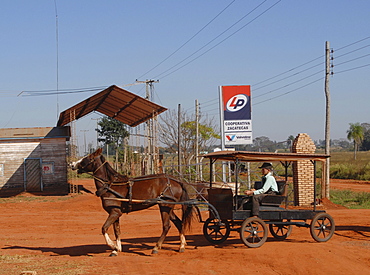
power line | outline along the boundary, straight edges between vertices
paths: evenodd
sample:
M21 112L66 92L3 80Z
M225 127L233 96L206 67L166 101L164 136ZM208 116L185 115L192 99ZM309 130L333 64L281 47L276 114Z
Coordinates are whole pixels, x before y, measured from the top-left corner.
M234 0L233 0L220 12L204 26L190 38L178 48L163 60L151 69L139 77L137 78L141 78L145 75L149 73L162 64L166 61L181 49L197 36L200 33L208 26L218 17L228 8L236 1Z
M366 55L361 56L353 59L342 62L343 63L336 64L336 66L339 66L353 61L364 58L365 57L370 56L370 54L366 54Z
M73 94L80 93L91 92L100 90L104 88L106 88L106 86L102 87L96 87L79 89L75 89L57 90L50 90L30 91L22 91L22 92L17 95L19 96L43 96L61 94Z
M355 52L363 49L370 46L370 44L365 46L364 46L360 48L356 49L344 54L337 56L336 59L339 58L343 57L344 56Z
M302 81L307 79L308 78L323 72L323 70L319 70L321 71L318 71L310 75L295 81L287 84L283 86L270 91L256 96L253 97L256 98L257 98L271 93L276 91L287 87Z
M105 89L108 86L98 86L94 87L78 88L72 88L59 90L60 91L70 91L81 92L93 90ZM52 89L49 89L45 90L28 90L22 91L25 93L42 93L57 92L58 90Z
M306 69L302 70L298 72L283 78L270 83L258 88L254 88L254 91L264 88L271 85L287 79L291 77L295 76L301 73L309 70L316 67L324 64L324 62L320 62L322 63L317 64Z
M315 80L311 82L299 87L284 93L274 97L272 97L268 99L261 101L257 103L254 103L253 106L269 101L280 97L291 93L308 86L313 84L323 79L325 77L321 77L321 78Z
M207 53L237 33L250 24L256 20L280 2L282 0L278 0L278 1L262 12L254 18L237 30L216 44L204 52L194 58L188 62L176 69L163 76L162 75L179 65L197 53L203 49L219 37L233 26L236 24L236 23L223 32L215 38L187 57L170 68L153 78L163 78L168 76L183 68L199 58ZM247 16L254 11L259 7L265 2L268 0L266 0L263 2L243 17L243 18Z
M350 71L366 67L370 66L370 64L365 64L367 65L363 65L361 66L355 67L348 69L337 72L334 74L337 74Z
M296 91L313 84L323 79L322 77L299 87L284 93L256 103L253 103L253 106L278 98ZM320 56L284 72L252 85L255 85L261 84L271 80L302 67L311 63L321 58L326 55L322 55ZM283 86L264 93L256 96L253 98L257 98L277 91L304 80L322 72L322 70L319 71L307 76L293 82L291 82ZM256 89L260 89L265 87L287 79L291 77L323 64L325 62L322 62L300 71L291 75L275 81L270 83ZM364 68L370 66L370 64L363 65L347 69L337 72L334 74L342 73L358 69ZM363 49L369 47L370 45L366 45L353 50L352 50L335 58L337 59L341 57L345 56ZM348 60L338 64L335 66L340 66L344 64L364 58L370 55L370 54L366 54L359 57ZM350 46L357 44L370 38L370 37L366 37L355 42L349 44L338 49L342 50ZM217 110L218 108L208 110L210 111ZM208 111L206 110L202 108L203 111ZM206 104L209 105L214 105L212 104Z
M252 84L253 86L254 87L269 81L285 74L293 71L299 68L309 64L324 57L326 55L322 55L320 56L315 58L309 61L290 69L274 76L260 82ZM338 49L335 51L339 51L346 48L359 43L366 40L370 38L370 36L365 38L364 38L349 44ZM370 45L367 45L354 50L336 57L336 59L365 48L370 46ZM324 62L321 63L313 66L311 68L315 67L319 65L324 64ZM258 89L263 88L261 87L257 88L254 88L254 91ZM272 84L281 81L279 80L272 83L271 84ZM308 70L307 68L306 70L299 71L302 72ZM264 87L268 86L269 84L268 84L262 87ZM287 78L285 78L281 79L282 80Z
M349 47L353 45L361 42L366 40L370 38L370 36L369 36L367 37L366 37L355 42L349 44L340 48L336 49L336 51L339 51L345 48Z
M298 66L295 67L284 72L274 76L267 79L254 84L252 85L255 86L256 86L263 83L268 81L285 74L287 73L295 70L306 65L324 57L324 55L322 55L320 56L315 58Z

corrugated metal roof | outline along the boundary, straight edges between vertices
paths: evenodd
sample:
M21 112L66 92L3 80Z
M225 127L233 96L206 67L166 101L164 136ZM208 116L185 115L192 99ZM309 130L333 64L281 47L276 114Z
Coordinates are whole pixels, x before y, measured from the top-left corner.
M275 161L296 161L303 160L324 161L331 156L324 154L314 154L292 153L283 153L261 152L237 151L220 151L218 152L213 152L202 156L202 157L216 159L216 160L233 161L237 159L240 161L252 162Z
M113 85L106 89L64 111L60 114L57 126L63 126L69 123L74 119L78 119L94 111L96 111L108 116L116 119L132 127L136 126L146 121L167 110L167 109L148 100L134 94L117 86Z
M70 137L70 127L67 126L63 127L42 127L20 128L6 128L0 129L0 139L1 141L21 139L37 139L60 138L66 138L68 141Z

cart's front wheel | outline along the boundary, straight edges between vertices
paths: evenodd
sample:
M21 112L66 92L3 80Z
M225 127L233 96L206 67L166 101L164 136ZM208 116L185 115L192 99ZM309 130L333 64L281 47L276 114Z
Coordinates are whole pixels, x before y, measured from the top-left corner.
M279 224L269 224L269 230L273 237L278 240L284 240L288 237L289 237L293 229L293 226L288 224L284 224L284 222L283 222ZM289 223L289 220L288 221Z
M249 247L254 248L256 248L262 246L266 240L268 235L268 232L266 224L264 221L257 217L251 217L247 219L243 222L243 223L240 230L240 237L244 244Z
M229 237L230 233L230 226L228 221L226 220L219 221L218 219L210 218L208 218L205 222L203 226L203 233L206 239L211 243L216 244L220 244L222 243Z
M318 213L313 219L310 226L310 233L314 240L318 242L325 242L329 240L333 235L335 230L335 226L333 218L328 214L326 213Z

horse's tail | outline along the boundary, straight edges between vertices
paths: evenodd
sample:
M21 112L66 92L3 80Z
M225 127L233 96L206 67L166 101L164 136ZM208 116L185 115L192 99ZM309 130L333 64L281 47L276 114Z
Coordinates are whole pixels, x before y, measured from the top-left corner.
M182 206L182 227L184 231L186 231L190 229L191 225L195 215L193 214L195 213L194 209L194 205L189 203L190 204L184 203ZM185 188L185 184L181 182L182 191L181 200L183 202L189 201L189 195L187 189Z

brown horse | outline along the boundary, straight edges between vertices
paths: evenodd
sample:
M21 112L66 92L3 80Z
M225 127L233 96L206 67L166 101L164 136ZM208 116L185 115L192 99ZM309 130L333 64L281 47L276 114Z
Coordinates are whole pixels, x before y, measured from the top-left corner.
M182 220L173 212L175 204L189 200L188 194L183 183L176 179L165 174L143 176L131 179L126 176L120 174L114 170L101 154L103 150L100 148L95 152L71 164L72 170L78 170L78 173L92 173L97 191L95 194L101 198L103 208L109 215L106 221L102 227L102 233L104 236L107 244L112 250L111 256L116 256L121 250L120 229L119 220L122 214L145 209L157 204L159 205L163 229L162 233L155 247L153 248L152 253L158 253L171 226L169 221L172 221L178 230L180 235L180 246L179 251L184 253L186 242L184 232L191 224L193 213L193 206L190 204L182 204ZM111 240L107 232L109 227L113 224L116 241Z

